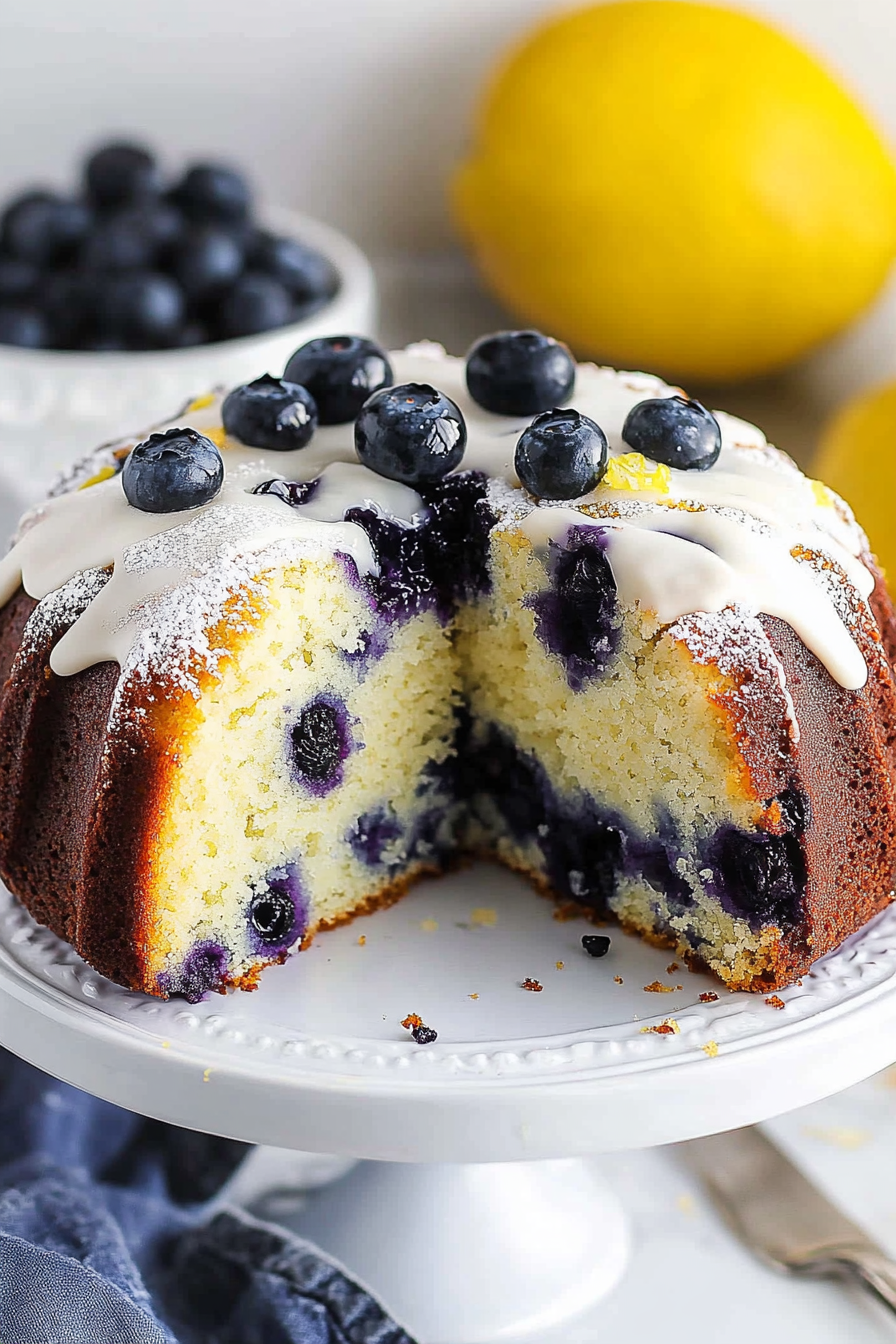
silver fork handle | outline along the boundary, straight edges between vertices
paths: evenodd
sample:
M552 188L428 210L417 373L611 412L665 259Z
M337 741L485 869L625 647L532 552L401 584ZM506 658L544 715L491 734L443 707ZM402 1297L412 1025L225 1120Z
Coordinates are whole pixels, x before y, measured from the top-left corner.
M892 1312L896 1315L896 1262L874 1248L857 1246L843 1246L810 1255L798 1263L791 1263L791 1269L812 1277L836 1277L847 1278L868 1288Z
M882 1254L869 1249L850 1252L845 1260L848 1269L874 1292L877 1296L892 1312L896 1313L896 1262Z

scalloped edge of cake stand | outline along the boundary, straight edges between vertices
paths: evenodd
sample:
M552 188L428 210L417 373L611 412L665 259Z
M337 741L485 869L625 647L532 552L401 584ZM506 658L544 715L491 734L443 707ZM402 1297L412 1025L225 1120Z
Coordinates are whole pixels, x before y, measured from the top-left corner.
M171 1123L267 1145L389 1161L493 1162L581 1156L669 1143L760 1121L840 1091L896 1060L896 907L891 907L782 995L787 1012L778 1012L751 995L724 995L711 1005L698 1002L704 977L689 977L681 1008L671 999L667 1018L645 999L646 1016L580 1029L494 1040L446 1040L422 1049L386 1027L378 1038L318 1030L303 1032L295 1019L278 1027L276 1009L289 1003L305 958L321 948L309 966L309 1013L330 988L389 972L413 960L419 984L443 971L449 987L461 966L487 946L448 931L422 964L416 915L441 901L456 914L459 884L469 901L484 893L503 915L502 938L493 940L479 972L508 980L501 948L516 939L512 965L530 965L555 953L548 939L578 939L509 874L473 870L429 884L427 891L365 922L365 957L355 957L359 926L327 934L310 952L272 971L253 995L231 995L194 1006L152 1000L105 982L4 892L0 901L0 1042L51 1074L124 1107ZM620 934L613 939L617 965L640 984L669 956ZM516 983L507 1002L523 1023L565 1007L561 995L520 995ZM572 1003L582 993L576 964L558 984ZM671 1018L678 1031L660 1036L649 1028ZM443 1016L457 1011L445 996Z

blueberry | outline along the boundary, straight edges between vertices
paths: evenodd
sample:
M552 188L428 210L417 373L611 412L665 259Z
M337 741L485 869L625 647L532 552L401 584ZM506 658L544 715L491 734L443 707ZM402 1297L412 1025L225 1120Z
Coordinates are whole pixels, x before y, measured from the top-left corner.
M53 228L56 238L53 261L58 262L72 259L77 249L93 225L94 219L93 212L85 202L72 198L56 197L53 218Z
M0 240L9 255L40 266L49 264L65 258L77 245L88 229L89 211L80 202L65 200L41 190L24 194L12 202L3 213L0 223Z
M421 1024L412 1028L411 1034L416 1044L423 1046L433 1043L437 1040L437 1031L423 1024Z
M184 321L185 304L181 289L171 277L155 272L146 271L110 276L98 297L98 314L101 333L120 336L135 347L154 348L174 340Z
M308 389L316 401L321 425L346 423L355 419L368 396L393 383L393 372L386 352L373 341L357 336L335 336L312 339L293 353L283 375L290 381L297 382Z
M313 399L304 387L266 374L252 382L233 389L223 402L222 417L225 431L249 446L278 451L289 451L305 447L312 437L317 426L317 410Z
M162 185L161 176L154 157L141 146L125 142L115 142L102 147L86 159L85 178L89 198L102 209L113 208L128 203L146 200L159 195Z
M287 481L280 478L276 478L260 484L253 489L252 494L272 495L292 507L298 507L310 501L318 487L319 479L303 482L297 482Z
M595 958L602 958L607 954L610 948L611 942L610 937L603 935L584 935L581 941L584 949L589 956Z
M207 327L201 322L193 320L185 324L174 334L169 343L174 348L187 348L199 346L209 343L210 337Z
M381 389L367 399L355 423L355 446L360 461L381 476L411 484L435 481L446 475L460 464L466 446L467 432L463 415L455 403L428 384L411 383Z
M207 225L191 228L174 250L172 260L173 273L191 302L202 302L229 288L241 273L244 262L243 249L233 234L218 226Z
M240 222L248 217L251 201L250 190L244 177L236 171L226 166L215 164L197 164L190 168L173 192L173 198L188 217L196 222Z
M321 695L302 709L299 719L290 732L289 747L295 778L313 794L322 795L342 782L342 765L351 749L347 715L343 704Z
M77 348L92 335L98 295L98 283L94 277L75 270L66 269L51 272L44 276L38 291L40 304L49 322L51 345L60 348Z
M43 348L49 344L49 328L45 318L38 309L24 305L2 304L0 308L0 344L17 346L27 348Z
M472 348L467 356L466 371L467 387L473 399L486 410L503 415L533 415L560 405L572 394L577 369L567 346L535 331L506 331L482 338Z
M707 470L713 466L720 454L722 443L721 430L715 417L699 402L680 396L652 398L636 404L626 418L622 433L623 440L632 449L657 462L683 470Z
M608 457L608 441L602 429L592 420L573 409L555 409L539 414L523 432L517 444L514 461L516 472L521 482L535 496L551 499L568 499L579 498L594 489L606 472Z
M792 926L800 916L807 880L806 864L801 843L794 835L775 836L762 833L746 833L733 830L723 836L719 852L719 869L724 892L739 913L744 912L748 918L764 923L774 923L785 929Z
M246 272L239 278L221 300L217 314L220 333L225 339L252 335L289 324L293 316L293 307L290 295L283 285L271 277L255 272Z
M81 339L75 348L102 353L126 351L129 347L127 343L122 337L111 334L88 334Z
M0 256L0 302L26 299L36 290L40 274L38 267L32 263L11 256Z
M98 271L117 272L148 269L151 265L157 248L154 238L147 228L141 211L137 208L130 208L101 218L83 241L78 258L79 264L85 269Z
M146 203L141 212L145 228L159 252L165 253L172 248L184 234L187 224L182 212L173 204L162 199Z
M223 460L216 444L190 428L174 428L162 433L157 433L135 446L127 458L121 473L122 487L129 504L142 511L154 513L171 513L196 508L209 502L219 494L224 478Z
M794 834L798 836L804 835L812 824L812 809L810 796L792 784L779 794L776 800L780 806L782 822Z
M253 239L248 254L248 262L251 267L272 276L284 284L298 304L305 305L311 301L325 301L333 297L339 286L338 272L327 257L295 239L275 235L261 230Z
M250 920L254 930L263 943L274 944L282 943L289 935L295 922L295 909L292 899L284 892L273 890L266 890L255 895L250 903Z

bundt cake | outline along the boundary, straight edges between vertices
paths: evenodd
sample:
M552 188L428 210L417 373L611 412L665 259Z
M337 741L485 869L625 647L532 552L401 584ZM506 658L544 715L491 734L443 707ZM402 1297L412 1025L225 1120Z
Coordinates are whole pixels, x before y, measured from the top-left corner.
M845 504L742 421L704 407L654 377L574 364L564 346L531 332L484 337L463 361L428 343L391 355L357 336L315 341L295 353L284 374L197 399L147 439L106 446L78 465L29 516L0 567L0 874L29 911L111 980L161 997L256 985L261 968L303 948L316 932L397 898L416 877L470 853L496 857L559 901L621 924L740 989L767 991L790 982L892 900L896 883L896 617L863 535Z

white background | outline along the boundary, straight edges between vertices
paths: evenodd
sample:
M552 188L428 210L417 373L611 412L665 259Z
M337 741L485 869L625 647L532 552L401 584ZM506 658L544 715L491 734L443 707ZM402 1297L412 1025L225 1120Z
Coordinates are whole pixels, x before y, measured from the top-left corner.
M46 175L63 183L83 146L113 130L147 136L176 164L185 153L225 153L249 165L267 198L308 209L345 229L376 254L443 249L452 238L444 206L444 180L463 150L473 99L495 57L540 15L566 7L553 0L210 0L0 0L0 190ZM746 8L772 16L817 49L857 89L896 142L896 0L764 0Z

